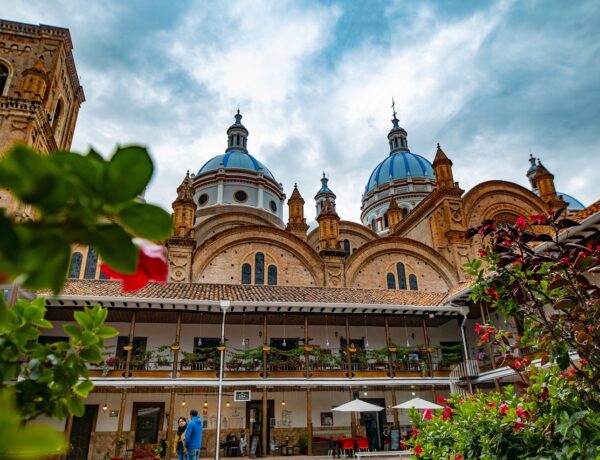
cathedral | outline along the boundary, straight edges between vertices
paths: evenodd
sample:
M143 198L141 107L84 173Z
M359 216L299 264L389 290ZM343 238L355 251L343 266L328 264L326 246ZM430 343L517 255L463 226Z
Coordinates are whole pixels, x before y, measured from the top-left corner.
M493 355L482 359L474 329L475 322L492 321L515 330L516 326L468 300L469 284L462 264L476 257L481 239L465 239L466 230L489 218L500 224L516 222L517 217L548 213L548 209L566 208L572 219L581 223L567 235L573 241L599 244L600 201L587 207L571 196L556 190L552 172L537 158L524 159L523 174L529 179L530 188L499 179L481 183L465 192L453 174L453 162L461 159L438 144L434 153L421 155L410 151L408 135L394 113L386 144L382 133L381 161L364 178L360 222L345 221L336 209L335 180L323 175L311 191L277 181L277 169L261 163L260 154L252 149L251 126L238 110L223 137L223 152L201 165L191 165L173 194L173 236L168 239L169 283L151 285L133 293L122 293L118 282L104 279L94 248L74 247L66 286L61 294L48 300L49 318L56 326L41 339L57 340L76 309L99 303L109 309L108 323L121 333L110 341L104 363L90 369L95 386L80 420L49 421L68 433L77 458L98 459L173 441L177 418L196 407L204 421L203 456L213 456L228 432L247 431L257 455L327 454L326 438L365 435L373 449L383 449L382 431L387 425L403 437L411 427L407 414L392 407L415 396L434 402L439 395L498 387L515 377L510 369L498 366ZM74 63L70 34L65 28L0 21L0 155L18 140L47 153L70 147L80 106L85 100ZM332 409L357 397L385 408L380 412L337 412ZM0 193L0 206L21 213L9 196Z

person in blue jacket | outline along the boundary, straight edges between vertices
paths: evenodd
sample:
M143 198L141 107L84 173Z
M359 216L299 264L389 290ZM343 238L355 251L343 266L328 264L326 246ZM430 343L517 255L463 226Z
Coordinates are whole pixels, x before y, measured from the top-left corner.
M195 460L199 459L202 442L202 420L198 415L198 411L193 408L190 412L190 420L187 425L184 443L185 450L187 451L187 460Z

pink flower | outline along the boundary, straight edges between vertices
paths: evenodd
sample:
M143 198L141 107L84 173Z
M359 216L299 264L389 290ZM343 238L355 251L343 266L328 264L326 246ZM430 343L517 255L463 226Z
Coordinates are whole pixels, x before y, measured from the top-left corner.
M168 263L166 255L166 250L164 246L158 245L146 240L136 238L132 241L140 248L137 268L135 273L131 274L124 274L115 270L103 263L101 267L102 272L111 279L119 279L123 281L123 291L127 292L139 290L145 286L151 281L156 281L163 284L167 281L168 273Z
M463 460L463 455L460 453L459 453L455 455L454 460Z
M421 445L417 445L415 448L415 454L418 456L422 454L423 453L423 449Z
M441 418L444 420L446 420L450 418L452 413L452 409L449 406L445 406L442 412Z
M431 409L425 409L423 413L423 419L426 420L431 420L432 418L432 413Z
M517 228L522 232L526 229L527 223L527 221L525 217L521 216L517 218L516 223Z
M499 406L499 411L500 415L504 415L508 413L509 409L509 407L507 404L503 403Z

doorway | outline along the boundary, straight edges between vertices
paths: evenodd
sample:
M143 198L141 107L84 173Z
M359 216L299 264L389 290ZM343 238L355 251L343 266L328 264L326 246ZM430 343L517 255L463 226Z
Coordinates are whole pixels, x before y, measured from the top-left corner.
M274 419L274 400L267 400L267 446L262 446L262 419L263 415L262 410L262 400L254 400L247 403L246 408L246 412L247 428L249 433L248 446L250 448L253 436L257 436L259 440L258 447L256 451L256 456L264 457L270 453L271 437L271 420Z
M134 442L136 447L147 447L154 446L160 442L159 433L163 428L164 402L133 402L133 408L132 421L131 425L135 433L135 440Z
M86 460L88 457L89 447L91 439L91 434L95 429L99 405L85 405L85 411L82 417L74 417L69 441L70 447L69 452L67 456L67 460Z
M378 412L361 412L361 424L365 426L366 436L368 438L370 447L376 450L383 450L382 436L385 421L384 419L386 411L385 409ZM385 407L385 398L363 398L362 400L381 407Z

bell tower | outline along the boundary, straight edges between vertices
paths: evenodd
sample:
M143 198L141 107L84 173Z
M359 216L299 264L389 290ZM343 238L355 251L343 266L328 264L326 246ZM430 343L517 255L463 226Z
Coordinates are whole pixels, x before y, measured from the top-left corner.
M534 177L534 185L538 192L541 199L552 209L561 209L566 207L566 203L557 195L554 183L554 177L543 165L538 158L538 160Z
M307 233L308 226L304 217L304 209L303 207L305 202L300 193L297 187L297 184L294 184L294 189L288 201L289 215L288 223L285 229L305 242L307 239Z
M438 188L457 188L453 178L452 166L453 164L451 160L446 155L441 148L439 142L437 145L437 149L433 164L435 176L435 181Z
M196 244L195 235L195 218L197 206L194 201L191 179L188 171L180 186L177 189L177 198L172 204L173 212L173 223L175 232L173 236L166 241L166 246L168 250L169 268L169 282L191 282L192 258Z

